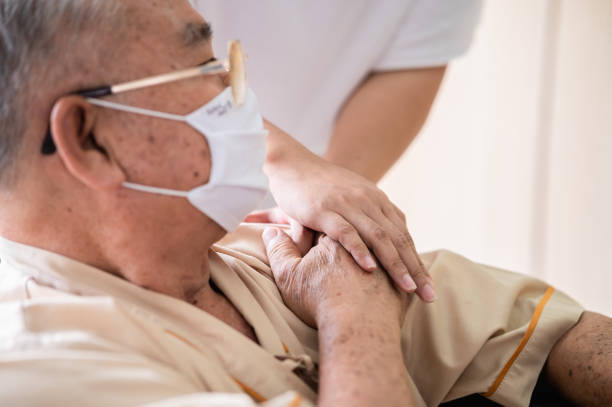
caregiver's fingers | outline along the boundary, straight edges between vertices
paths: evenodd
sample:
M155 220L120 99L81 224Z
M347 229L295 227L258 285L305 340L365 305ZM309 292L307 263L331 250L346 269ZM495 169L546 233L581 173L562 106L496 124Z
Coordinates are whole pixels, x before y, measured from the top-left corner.
M435 286L433 280L421 260L415 246L414 241L407 228L405 215L397 206L390 201L381 204L380 209L372 206L365 206L364 211L377 223L389 230L393 230L393 225L397 229L391 233L391 238L402 259L408 268L410 273L418 288L416 291L420 298L427 302L433 302L435 299Z
M260 210L250 213L244 220L244 222L251 223L261 223L284 224L290 224L290 219L283 211L278 208L272 208L270 209Z
M389 220L394 226L399 231L403 231L408 232L406 223L406 219L403 213L393 204L390 202L378 208L368 207L364 207L363 209L372 219L376 218L376 216L381 214Z
M395 228L384 227L362 212L361 214L348 219L352 224L356 226L364 240L373 251L381 265L400 289L406 292L413 292L418 288L410 274L409 270L398 252L392 239L392 235Z
M394 213L398 220L402 225L406 226L406 217L402 210L399 209L396 205L389 201L390 205L389 212L390 212Z
M317 229L323 232L341 244L346 249L361 268L368 271L373 271L377 268L377 264L366 244L362 239L357 229L343 217L333 212L327 212L320 217Z
M432 302L435 300L435 292L433 280L421 260L418 254L413 240L406 227L402 225L398 228L396 223L392 222L387 215L379 211L378 213L368 214L374 222L381 226L390 233L388 236L398 253L402 261L407 268L411 277L416 284L417 288L416 292L423 301Z

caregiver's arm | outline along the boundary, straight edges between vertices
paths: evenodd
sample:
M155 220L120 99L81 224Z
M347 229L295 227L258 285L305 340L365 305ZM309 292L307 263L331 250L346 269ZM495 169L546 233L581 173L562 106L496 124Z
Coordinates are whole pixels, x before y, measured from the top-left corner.
M369 249L374 253L382 265L399 287L408 292L416 291L424 301L431 302L435 297L433 281L420 260L411 237L406 227L404 216L375 184L359 175L316 156L288 135L270 123L265 123L270 132L267 147L268 151L264 169L270 180L270 190L280 208L302 225L308 228L325 233L343 245L363 269L371 271L377 267Z
M329 161L349 169L375 182L379 181L403 153L420 131L428 115L444 75L445 67L431 68L372 73L356 90L347 102L336 120L336 126L327 152L325 156Z
M278 287L287 306L307 324L318 328L320 357L319 406L412 406L421 404L422 400L410 378L403 361L400 328L405 315L408 297L395 289L388 277L379 269L370 276L364 274L346 251L337 243L327 237L321 238L316 246L302 258L300 252L289 237L277 229L266 229L263 236L270 264Z

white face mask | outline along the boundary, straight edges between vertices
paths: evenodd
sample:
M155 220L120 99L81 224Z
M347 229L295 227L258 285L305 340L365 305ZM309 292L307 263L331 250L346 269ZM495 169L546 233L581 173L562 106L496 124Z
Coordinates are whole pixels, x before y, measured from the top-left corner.
M164 195L183 197L188 199L190 203L215 221L227 231L234 231L245 217L259 206L268 191L268 181L263 171L266 154L266 137L268 133L264 128L256 97L252 89L247 90L244 105L238 106L233 101L231 88L228 87L210 102L190 114L183 116L132 107L96 99L87 99L94 105L132 113L178 121L187 123L204 135L208 142L212 162L209 182L190 191L183 191L153 187L125 182L124 186L131 189Z

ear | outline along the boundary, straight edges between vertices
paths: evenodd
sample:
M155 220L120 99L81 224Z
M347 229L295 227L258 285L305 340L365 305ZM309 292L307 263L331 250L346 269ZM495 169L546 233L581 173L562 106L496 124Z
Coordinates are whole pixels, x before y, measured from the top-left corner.
M106 151L96 143L95 126L96 111L82 96L71 95L60 98L54 105L51 116L51 130L53 139L57 147L57 151L66 168L77 179L90 188L98 190L110 190L119 188L125 180L125 175L119 165L110 159Z

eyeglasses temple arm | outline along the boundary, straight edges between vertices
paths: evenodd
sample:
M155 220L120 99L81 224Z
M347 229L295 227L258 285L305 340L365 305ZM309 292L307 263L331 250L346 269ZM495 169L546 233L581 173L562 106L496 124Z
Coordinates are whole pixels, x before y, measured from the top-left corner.
M155 76L139 80L137 80L111 86L105 86L76 92L76 94L86 97L92 98L96 98L124 92L162 84L193 77L200 75L210 75L229 72L229 61L226 60L220 61L215 60L197 67ZM44 155L51 155L55 153L57 149L53 140L50 127L48 127L40 152Z
M223 62L215 61L210 63L200 66L179 71L173 72L138 80L115 85L111 89L112 94L115 94L147 87L159 85L202 75L210 75L224 73L228 71L227 64Z

